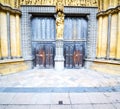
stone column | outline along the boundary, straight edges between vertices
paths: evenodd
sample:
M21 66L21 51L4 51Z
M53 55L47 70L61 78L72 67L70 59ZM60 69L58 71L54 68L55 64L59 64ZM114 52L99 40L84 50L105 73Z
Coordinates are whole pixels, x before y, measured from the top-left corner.
M101 0L97 1L99 2L99 11L102 11L103 9L103 1Z
M10 17L10 33L11 47L11 56L12 58L16 58L17 57L17 53L16 49L17 51L16 40L16 18L14 14L11 14Z
M56 40L56 49L55 62L55 69L59 71L63 70L64 68L64 62L63 49L63 40Z
M117 46L116 55L116 59L119 59L120 61L120 12L119 10L118 17L118 22L117 35Z
M110 40L110 57L111 59L115 59L116 55L116 49L117 35L117 22L118 24L117 20L117 16L118 18L117 13L116 13L112 15L111 22L111 27Z
M1 15L1 11L0 14L0 60L1 58L1 22L2 24ZM1 2L1 1L0 0L0 2Z
M17 58L20 58L21 56L21 43L20 30L20 17L17 13L16 16L16 54Z
M63 38L64 24L64 14L62 12L58 12L56 19L56 48L55 63L55 69L59 71L64 69L64 63L63 48Z
M113 0L109 0L109 8L113 7Z
M4 0L0 0L0 3L3 3L4 5Z
M102 27L102 36L100 37L102 37L101 41L102 39L101 44L101 56L102 58L106 58L107 54L106 55L107 51L107 39L108 25L108 16L106 14L103 18Z
M111 27L111 14L109 14L108 17L108 28L107 41L107 59L109 59L110 51L110 39Z
M103 20L102 16L99 16L98 21L98 33L97 46L97 51L96 55L97 53L97 58L100 58L101 56L101 43L102 31L102 20Z
M14 9L15 3L15 1L14 0L10 0L10 4Z
M0 39L1 43L1 55L3 59L9 58L8 57L8 45L7 32L7 13L5 12L1 12L1 16L0 14L1 18L1 26L0 24L1 28L1 32L0 30L1 37L1 41Z
M7 12L7 33L8 45L8 56L9 60L11 57L11 53L10 40L10 14L11 13Z
M104 10L107 10L108 8L109 0L104 0L103 6Z
M1 46L0 47L0 61L2 57L1 54ZM1 41L0 44L1 45Z
M114 1L114 6L115 8L118 4L118 0L114 0L113 3Z
M63 40L64 26L64 11L63 13L64 9L64 5L63 1L59 0L57 0L56 7L56 14L57 12L56 21L56 47L55 62L55 69L60 71L64 69L64 63L63 48Z

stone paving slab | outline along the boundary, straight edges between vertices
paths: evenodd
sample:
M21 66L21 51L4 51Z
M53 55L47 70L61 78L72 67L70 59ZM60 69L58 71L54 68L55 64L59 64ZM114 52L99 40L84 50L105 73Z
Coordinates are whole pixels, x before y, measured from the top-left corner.
M51 104L57 104L55 105L59 104L59 103L61 100L64 105L67 104L65 105L70 104L71 104L70 101L69 94L67 93L51 93Z
M35 94L35 96L34 96L36 100L35 99L36 103L37 104L51 104L51 94L49 93L37 93L39 94Z
M65 70L61 72L57 72L54 70L46 70L40 69L42 70L37 70L32 70L14 74L4 76L0 76L0 109L52 109L120 109L120 75L115 75L102 73L84 69ZM59 104L59 100L63 102L63 104Z
M96 109L114 109L116 108L112 105L114 104L93 104L93 108Z
M116 90L120 91L120 74L116 75L111 74L107 74L90 70L86 69L82 68L84 69L66 69L60 72L55 71L57 70L51 69L43 69L37 70L35 69L18 73L14 74L7 75L3 76L0 76L0 87L103 87L103 89L101 88L98 90L104 90L104 87L109 90L111 91L114 90L116 91ZM109 87L111 87L111 90L110 89ZM86 90L87 92L87 89Z
M50 109L50 105L33 105L29 104L31 105L0 105L0 109Z
M95 104L93 105L100 104L114 104L114 106L119 107L120 101L117 99L120 99L119 97L120 95L120 91L119 93L117 92L112 92L108 93L110 92L103 94L105 93L91 93L85 92L87 93L36 93L38 94L34 93L0 93L0 105L59 105L59 101L62 101L63 102L62 105L86 105L84 104L88 105ZM110 99L111 97L112 99L112 100Z
M120 103L115 103L112 105L114 105L116 109L120 109Z
M72 105L52 105L51 104L50 109L72 109L71 106Z
M111 103L118 103L119 102L120 104L120 92L115 92L107 93L107 92L103 94L108 98Z
M22 104L14 105L0 105L0 109L120 109L120 104L116 103L118 104L107 104L103 103L105 104L82 104L76 105L78 104L74 105L36 105L38 104L34 105L29 104L27 105L20 105Z
M111 103L106 96L102 93L98 93L100 92L96 93L87 93L88 99L89 99L91 103Z
M0 104L10 104L10 103L13 99L15 97L16 93L0 93Z
M16 93L14 97L9 104L36 104L35 100L37 100L33 98L34 94L30 93L32 94L26 93ZM8 96L9 96L9 95L8 94Z
M90 104L83 104L79 105L72 105L72 109L93 109L93 106Z
M70 93L70 96L71 104L78 104L91 103L86 93Z
M116 92L100 93L91 93L85 92L87 93L0 93L0 109L33 109L31 108L38 109L120 109L120 105L119 98L120 92ZM60 101L64 102L61 104L58 102ZM112 99L109 99L110 98Z

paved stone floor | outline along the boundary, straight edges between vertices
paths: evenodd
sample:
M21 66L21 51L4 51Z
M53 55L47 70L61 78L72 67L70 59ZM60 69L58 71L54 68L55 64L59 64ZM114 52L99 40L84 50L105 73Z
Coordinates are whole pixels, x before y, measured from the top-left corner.
M28 71L23 72L4 76L0 76L0 109L120 109L120 74L116 75L97 72L91 70L83 69L70 69L59 72L50 69L46 70L42 69L42 70L33 69Z
M42 69L42 70L33 69L28 71L14 74L3 76L0 77L0 87L34 87L102 87L115 86L120 85L120 75L115 75L96 72L91 70L83 69L67 69L59 72L51 69L46 70Z

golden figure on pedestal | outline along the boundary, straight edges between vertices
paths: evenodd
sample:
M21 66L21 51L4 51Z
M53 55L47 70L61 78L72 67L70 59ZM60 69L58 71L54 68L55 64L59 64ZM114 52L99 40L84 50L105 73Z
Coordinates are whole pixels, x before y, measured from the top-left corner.
M56 33L57 39L63 39L63 35L64 27L64 14L62 12L58 12L56 20Z
M63 0L57 0L56 7L57 16L56 21L56 35L57 39L63 39L64 23L64 12L63 14L64 8L64 4Z

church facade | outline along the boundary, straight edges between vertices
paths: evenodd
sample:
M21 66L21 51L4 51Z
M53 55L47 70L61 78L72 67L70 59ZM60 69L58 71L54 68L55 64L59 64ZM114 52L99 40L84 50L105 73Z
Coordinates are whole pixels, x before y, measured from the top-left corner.
M113 0L15 0L0 0L0 74L5 75L3 74L8 74L22 71L34 68L41 69L54 69L58 70L69 69L79 69L84 67L98 71L112 73L119 73L120 69L120 1L116 0L112 1Z

